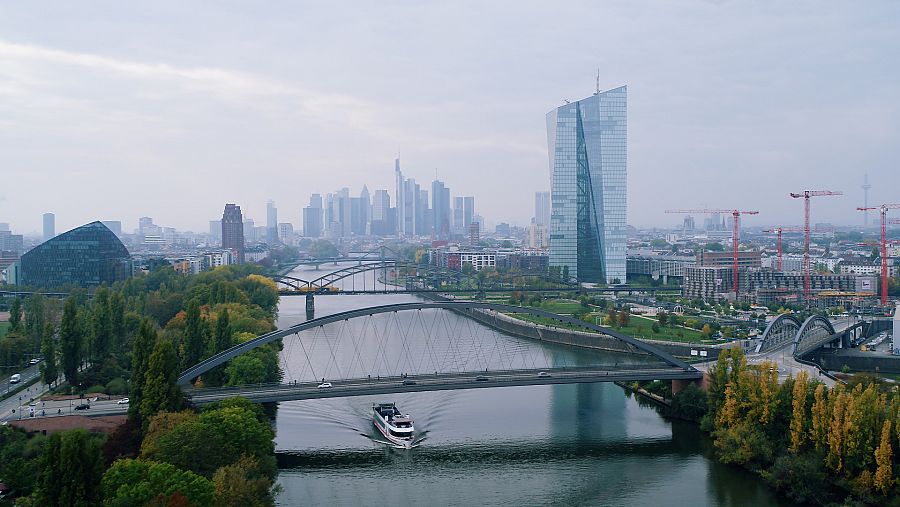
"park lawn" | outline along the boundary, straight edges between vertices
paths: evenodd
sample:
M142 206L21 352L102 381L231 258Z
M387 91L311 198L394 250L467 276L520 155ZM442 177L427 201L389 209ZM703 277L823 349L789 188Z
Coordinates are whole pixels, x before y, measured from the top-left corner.
M613 329L628 336L650 340L667 341L685 343L712 344L717 343L716 340L704 339L702 333L693 329L678 327L669 327L661 328L660 333L653 333L652 326L655 321L648 318L631 315L628 326L622 327L614 327ZM515 314L516 318L527 321L549 326L582 331L591 331L585 328L564 323L555 320L527 314ZM599 319L600 315L595 316Z
M1 336L5 335L7 330L10 326L9 322L7 321L2 321L4 322L0 322L0 336Z

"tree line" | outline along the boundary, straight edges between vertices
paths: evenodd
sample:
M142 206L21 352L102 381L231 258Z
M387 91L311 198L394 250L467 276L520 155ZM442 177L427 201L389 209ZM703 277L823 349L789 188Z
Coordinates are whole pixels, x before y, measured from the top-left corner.
M61 316L33 324L42 328L38 342L44 358L41 369L45 380L65 379L56 390L70 392L119 390L130 397L128 421L108 437L78 430L30 437L10 427L0 428L0 477L16 491L21 504L46 505L272 505L275 470L272 424L262 408L236 398L198 411L188 406L176 381L179 371L238 343L274 329L278 298L275 284L251 267L230 266L187 277L167 267L95 291L92 297L80 291L71 294L62 305ZM241 356L194 380L197 385L213 386L278 381L282 378L277 358L281 343L273 343Z

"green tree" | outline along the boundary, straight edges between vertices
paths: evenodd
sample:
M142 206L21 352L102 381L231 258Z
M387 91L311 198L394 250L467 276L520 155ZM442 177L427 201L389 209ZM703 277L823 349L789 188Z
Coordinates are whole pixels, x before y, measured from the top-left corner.
M170 498L178 492L193 506L200 507L219 505L216 501L215 490L211 481L190 471L178 469L171 464L131 459L123 459L115 462L103 475L101 485L105 507L126 507L147 505L161 495L165 498Z
M110 325L110 329L112 341L112 346L117 353L121 353L125 342L125 335L126 331L125 324L125 303L124 298L121 292L117 290L112 292L109 302Z
M320 259L337 257L339 254L337 247L331 242L325 239L317 239L311 246L307 252L315 259Z
M129 415L133 417L140 417L142 401L144 397L145 383L149 361L151 355L157 339L157 334L150 319L145 318L141 320L139 329L133 343L132 352L132 373L130 385L130 392Z
M94 298L92 307L91 320L93 335L93 356L95 360L103 360L107 358L110 351L110 347L112 339L112 334L110 312L110 294L109 289L105 287L101 287L97 291Z
M223 307L217 315L212 341L209 354L211 356L224 351L232 346L232 337L228 308ZM208 372L204 377L204 384L211 386L220 386L224 383L225 365L219 365Z
M40 462L40 472L35 496L37 505L48 506L89 506L98 504L101 496L100 483L104 469L102 454L102 437L93 435L82 429L77 429L51 434L45 446Z
M245 455L233 464L224 466L218 469L213 476L212 480L215 490L216 505L228 507L265 507L275 504L271 492L271 481L261 470L257 459Z
M202 327L203 323L201 319L199 303L195 298L189 302L186 315L184 338L184 367L189 367L198 363L203 359L204 347Z
M20 330L22 315L22 310L20 298L14 297L10 307L10 313L9 322L10 326L9 331L11 332L15 332Z
M78 310L76 301L74 297L70 296L65 301L63 314L60 326L60 349L62 369L67 382L73 387L78 385L78 369L81 363L83 344L83 337L81 328L78 321Z
M51 385L56 381L59 375L57 360L56 346L53 335L54 329L52 323L47 323L45 327L44 333L41 344L41 353L44 359L40 366L42 379L44 383Z
M45 316L45 297L40 294L33 294L25 300L25 332L35 345L35 349L39 347L44 330Z
M668 322L668 314L664 311L660 311L657 315L657 319L659 323L660 326L665 326Z
M140 401L140 412L142 420L148 421L151 416L161 411L176 411L181 408L183 400L181 391L177 384L178 366L178 360L172 343L167 340L157 340L152 353L149 358L148 365L144 379L142 397Z

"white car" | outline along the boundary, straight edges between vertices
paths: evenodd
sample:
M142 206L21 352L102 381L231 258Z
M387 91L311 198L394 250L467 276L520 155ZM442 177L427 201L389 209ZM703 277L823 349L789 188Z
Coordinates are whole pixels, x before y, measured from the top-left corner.
M321 389L324 388L331 388L332 386L333 385L329 382L325 382L318 385L317 388Z
M129 402L129 398L125 397L127 398L123 398L117 401L117 404L128 404Z
M31 359L29 362L30 365L34 365L38 363L39 362L38 359Z
M545 371L542 371L538 373L538 377L552 377L550 376L552 375Z

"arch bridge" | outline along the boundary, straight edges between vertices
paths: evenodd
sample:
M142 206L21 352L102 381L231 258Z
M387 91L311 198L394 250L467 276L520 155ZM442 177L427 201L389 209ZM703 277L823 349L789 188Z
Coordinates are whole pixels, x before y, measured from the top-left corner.
M756 353L765 353L789 347L791 354L795 357L801 357L829 343L838 342L842 339L843 333L837 333L830 320L819 315L812 315L802 322L796 316L789 314L781 314L768 324L756 349Z
M265 402L428 391L535 385L644 380L697 380L703 373L662 350L607 328L534 308L492 303L451 301L392 304L352 310L315 319L262 335L217 354L183 371L177 379L195 404L204 404L239 395L256 402ZM284 342L282 365L301 365L302 371L289 371L290 381L275 384L196 389L189 387L192 380L229 361L262 346L295 335L296 339ZM522 314L545 323L544 331L536 342L494 330L499 326L483 326L466 316L477 311L481 322L487 318L508 323L513 319L507 314ZM582 331L552 330L554 326L578 326ZM286 359L299 349L296 363ZM331 383L330 387L318 387L324 381Z

